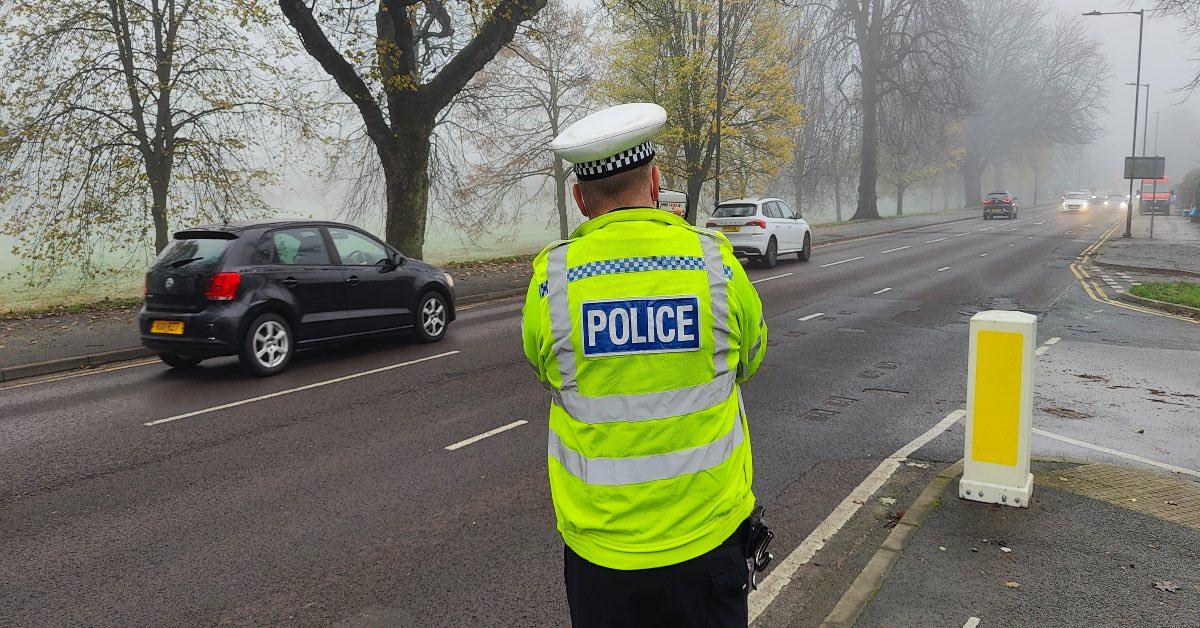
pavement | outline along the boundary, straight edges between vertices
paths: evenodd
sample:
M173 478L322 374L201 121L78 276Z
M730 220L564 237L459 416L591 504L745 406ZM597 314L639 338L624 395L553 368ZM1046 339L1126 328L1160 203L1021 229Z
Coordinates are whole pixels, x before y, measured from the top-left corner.
M125 625L557 626L569 623L561 582L562 544L554 529L545 468L546 392L527 371L518 336L519 297L466 306L443 342L429 346L400 338L299 353L288 372L267 380L247 377L233 359L213 360L190 372L173 372L153 359L0 384L0 579L0 625ZM1087 416L1036 414L1035 455L1136 469L1199 468L1193 374L1200 371L1200 351L1179 339L1196 334L1196 324L1102 302L1086 290L1069 268L1117 219L1026 209L1018 221L963 221L821 246L807 263L785 260L775 269L751 269L770 329L767 362L744 389L754 442L754 490L776 532L773 567L751 599L756 626L817 625L829 614L891 532L886 526L938 474L962 456L967 320L980 309L1019 309L1039 315L1039 408L1067 407ZM1074 535L1106 533L1113 519L1082 519ZM1156 576L1191 583L1162 565Z
M1153 238L1150 234L1151 216L1139 214L1135 210L1131 225L1132 238L1123 238L1124 228L1119 229L1096 254L1095 261L1102 267L1144 275L1174 275L1173 279L1178 280L1178 275L1189 275L1200 278L1200 223L1192 222L1190 218L1177 215L1153 217Z
M1106 465L1040 461L1034 464L1035 494L1030 508L1009 508L958 499L955 481L940 495L939 502L904 549L883 583L858 616L855 626L1032 626L1132 626L1195 627L1200 616L1200 491L1200 484L1144 471Z
M137 322L138 306L99 311L31 316L0 317L0 370L49 361L64 360L62 364L50 365L32 374L65 370L102 363L104 354L140 348ZM522 294L527 286L531 272L529 260L524 258L506 259L448 265L448 270L456 277L456 292L460 302L469 303ZM814 243L820 244L977 217L978 210L951 210L827 226L814 225ZM89 361L85 356L101 356ZM131 355L122 355L118 359L128 359ZM13 377L0 377L4 381Z

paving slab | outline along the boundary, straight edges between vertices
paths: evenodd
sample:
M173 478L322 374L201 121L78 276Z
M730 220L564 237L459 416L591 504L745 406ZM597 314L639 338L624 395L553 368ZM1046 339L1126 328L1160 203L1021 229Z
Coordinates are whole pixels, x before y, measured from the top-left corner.
M1153 238L1150 234L1151 217L1135 213L1132 221L1131 238L1122 238L1123 226L1101 247L1094 260L1102 266L1117 267L1130 270L1156 271L1171 274L1186 274L1200 277L1200 224L1182 216L1155 216Z
M1001 507L958 499L954 482L942 495L939 505L907 545L876 595L866 605L855 626L962 626L976 617L980 626L1196 626L1200 613L1200 534L1185 506L1167 506L1165 502L1190 503L1200 489L1194 482L1151 472L1098 465L1035 462L1035 494L1030 508ZM1153 515L1171 507L1181 514L1171 520Z

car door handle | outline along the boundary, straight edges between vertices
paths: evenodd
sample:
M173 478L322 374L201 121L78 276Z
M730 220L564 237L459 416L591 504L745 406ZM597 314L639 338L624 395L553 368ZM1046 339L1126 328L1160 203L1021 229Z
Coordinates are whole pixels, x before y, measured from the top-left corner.
M293 287L299 283L297 279L291 276L287 276L280 282L285 286L289 287Z
M347 283L351 285L357 285L360 281L359 277L355 275L350 275L346 280Z

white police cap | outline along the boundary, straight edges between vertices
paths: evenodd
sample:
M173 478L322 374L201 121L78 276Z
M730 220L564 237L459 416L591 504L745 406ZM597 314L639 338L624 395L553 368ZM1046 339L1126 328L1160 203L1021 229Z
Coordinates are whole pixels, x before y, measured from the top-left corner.
M599 179L632 169L651 161L655 153L649 140L666 124L666 110L654 103L628 103L607 108L589 115L569 126L552 141L550 147L559 157L574 164L574 171L580 180Z

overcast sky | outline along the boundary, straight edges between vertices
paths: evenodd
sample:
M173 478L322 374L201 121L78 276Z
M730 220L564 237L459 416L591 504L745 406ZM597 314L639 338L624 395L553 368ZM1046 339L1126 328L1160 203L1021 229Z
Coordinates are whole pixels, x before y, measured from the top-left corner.
M1186 40L1178 20L1147 17L1143 41L1142 82L1150 84L1149 153L1154 154L1154 113L1159 111L1158 154L1166 156L1168 176L1180 177L1200 160L1200 90L1185 102L1186 93L1172 92L1187 83L1200 67L1192 58L1196 55L1196 42ZM1113 70L1105 98L1109 111L1102 116L1104 135L1084 151L1080 166L1080 185L1123 187L1120 179L1123 157L1129 153L1132 137L1133 87L1124 84L1134 82L1137 64L1138 19L1136 15L1114 15L1095 17L1081 17L1081 24L1099 43ZM1093 10L1108 11L1138 10L1146 3L1129 3L1118 0L1057 0L1051 3L1059 13L1074 16ZM1139 155L1142 147L1142 118L1139 110L1137 150Z

